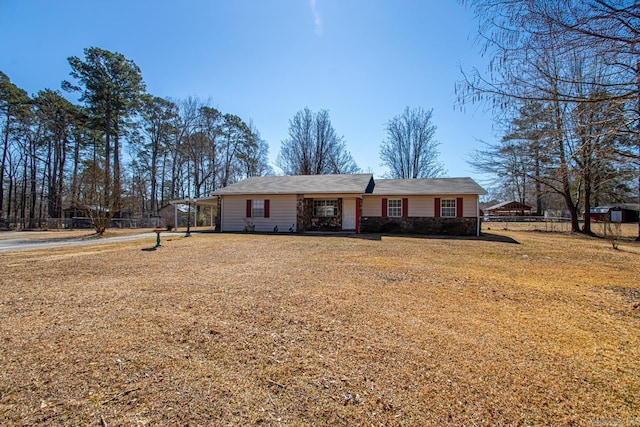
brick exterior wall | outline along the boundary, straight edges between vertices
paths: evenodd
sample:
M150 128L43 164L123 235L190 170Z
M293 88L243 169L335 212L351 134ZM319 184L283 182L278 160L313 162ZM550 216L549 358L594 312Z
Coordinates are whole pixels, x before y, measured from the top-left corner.
M402 218L375 217L365 217L361 219L361 232L366 233L406 233L432 235L473 236L477 235L477 218L471 218L414 217Z

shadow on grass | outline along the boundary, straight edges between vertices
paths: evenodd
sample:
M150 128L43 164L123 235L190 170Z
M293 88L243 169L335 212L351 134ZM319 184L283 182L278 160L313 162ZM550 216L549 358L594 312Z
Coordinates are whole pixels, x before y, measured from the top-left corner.
M458 236L436 235L424 235L405 233L365 233L343 232L341 231L331 232L308 231L303 233L284 233L262 232L253 232L249 233L243 232L226 232L223 234L236 234L280 236L299 237L315 237L338 238L349 238L376 241L381 241L383 237L389 237L440 240L457 240L480 241L484 241L517 244L521 244L517 240L506 236L488 233L483 233L479 236Z
M355 234L349 237L368 239L371 240L381 240L382 237L395 237L434 240L455 240L478 241L484 241L504 243L515 244L519 244L521 243L511 237L488 233L483 233L479 236L458 236L436 235L397 234Z

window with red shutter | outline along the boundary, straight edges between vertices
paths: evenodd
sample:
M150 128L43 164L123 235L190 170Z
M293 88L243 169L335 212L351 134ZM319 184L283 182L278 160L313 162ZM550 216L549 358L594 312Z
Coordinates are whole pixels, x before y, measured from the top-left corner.
M270 201L269 199L265 199L264 202L264 218L269 218L270 214Z
M382 217L387 217L387 200L386 198L382 198Z
M247 218L251 218L252 216L252 199L251 201L250 199L246 201L246 216Z
M441 215L441 199L439 198L435 198L434 209L434 216L436 217L440 217Z
M463 212L463 198L457 198L456 209L456 216L460 218L464 217Z

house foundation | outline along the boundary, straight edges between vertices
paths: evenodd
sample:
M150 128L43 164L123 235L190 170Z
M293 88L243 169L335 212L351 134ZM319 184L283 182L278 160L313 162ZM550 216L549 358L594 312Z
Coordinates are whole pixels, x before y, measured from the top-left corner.
M405 233L431 235L470 236L475 236L477 233L478 220L475 218L453 218L431 217L411 217L401 218L379 217L363 217L360 224L361 232L366 233Z

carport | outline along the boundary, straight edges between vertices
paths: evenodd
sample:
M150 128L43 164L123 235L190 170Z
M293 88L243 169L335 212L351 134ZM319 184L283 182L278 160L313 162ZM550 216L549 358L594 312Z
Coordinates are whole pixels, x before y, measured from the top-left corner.
M216 217L218 206L218 196L210 196L212 197L192 198L187 198L169 201L170 205L174 206L174 222L176 231L179 227L181 214L187 214L187 226L196 226L197 220L198 206L203 206L210 207L209 214L209 224L211 224L212 229L216 229Z

